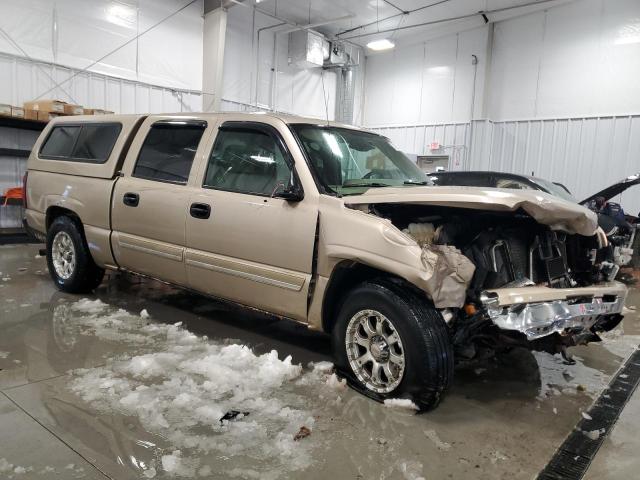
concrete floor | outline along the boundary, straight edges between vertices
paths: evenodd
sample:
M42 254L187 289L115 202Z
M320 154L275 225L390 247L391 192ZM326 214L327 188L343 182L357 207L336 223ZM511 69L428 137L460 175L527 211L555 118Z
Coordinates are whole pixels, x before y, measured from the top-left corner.
M420 416L404 409L391 409L309 373L308 363L331 359L328 337L307 330L304 326L251 314L158 283L127 276L111 274L91 298L98 298L113 308L129 311L132 324L115 331L98 330L69 309L81 298L56 292L47 272L44 258L37 258L38 245L22 246L0 246L0 473L0 478L170 478L163 468L163 456L175 450L172 421L161 433L146 431L143 419L101 407L100 402L81 398L69 388L79 376L88 375L119 360L155 351L160 344L147 342L137 325L142 308L148 311L152 325L180 322L195 335L209 337L205 342L234 342L250 346L258 355L276 349L281 359L288 355L304 367L303 379L275 389L272 394L279 405L309 413L315 422L310 436L292 444L282 458L262 455L265 450L245 451L225 439L225 432L202 429L198 437L218 442L208 450L182 446L181 455L196 463L196 472L207 478L402 479L437 478L474 479L534 479L610 378L640 342L640 324L635 309L629 313L622 326L606 335L604 343L574 349L578 364L566 367L557 357L517 350L504 357L457 368L454 386L438 409ZM593 462L587 478L632 479L640 464L636 451L640 445L635 433L640 427L640 395L637 391ZM275 419L253 418L269 442L288 434ZM632 308L640 302L640 292L633 289L626 304Z

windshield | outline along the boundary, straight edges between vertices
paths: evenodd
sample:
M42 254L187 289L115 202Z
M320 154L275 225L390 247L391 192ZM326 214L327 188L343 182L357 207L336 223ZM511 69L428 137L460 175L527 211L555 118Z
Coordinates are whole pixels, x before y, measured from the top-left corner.
M431 185L425 173L418 168L415 163L393 147L386 138L371 133L344 128L304 124L292 124L291 128L297 136L309 161L310 166L320 185L326 192L341 195L359 194L370 188L394 186Z
M566 189L559 185L550 181L545 180L543 179L537 178L533 180L550 193L563 199L572 202L577 203L577 201Z

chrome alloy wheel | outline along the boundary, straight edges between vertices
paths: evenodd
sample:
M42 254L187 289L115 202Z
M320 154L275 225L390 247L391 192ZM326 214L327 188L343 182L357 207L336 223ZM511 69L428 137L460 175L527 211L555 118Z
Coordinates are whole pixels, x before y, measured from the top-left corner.
M379 393L388 393L394 390L402 380L405 368L405 355L400 337L391 321L379 312L374 310L363 310L358 312L349 320L346 331L345 340L347 356L351 367L356 376L370 390Z
M52 257L52 262L56 273L61 279L66 280L70 278L74 272L76 264L76 254L73 242L69 234L63 231L59 231L55 236L52 243L51 253Z

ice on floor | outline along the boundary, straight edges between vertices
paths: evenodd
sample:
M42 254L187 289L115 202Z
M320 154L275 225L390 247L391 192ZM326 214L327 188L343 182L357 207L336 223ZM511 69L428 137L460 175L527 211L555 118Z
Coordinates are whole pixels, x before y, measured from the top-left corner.
M121 414L136 418L144 429L165 439L171 448L159 447L158 462L149 464L141 473L148 478L155 478L156 473L176 477L206 476L210 468L202 458L208 455L229 458L227 478L235 467L258 471L259 478L286 478L290 472L307 468L311 463L312 438L297 442L293 439L303 425L313 430L314 421L308 387L312 387L328 396L338 396L333 388L327 388L327 382L342 384L339 380L333 380L332 365L326 361L315 364L305 373L300 365L293 364L291 357L280 358L275 350L258 356L246 345L215 341L195 335L178 324L171 325L148 322L141 317L112 307L98 300L83 299L67 307L72 317L83 333L129 345L134 353L129 356L108 359L103 367L74 370L68 388L101 413L114 415ZM225 413L234 410L250 413L221 421Z
M0 359L7 359L10 354L10 352L2 351L0 351Z
M419 409L414 402L409 399L385 399L384 402L384 406L390 408L397 408L402 409L413 410L417 411Z
M27 473L33 471L33 467L29 466L28 467L16 465L14 465L5 458L0 458L0 474L6 474L7 478L11 478L18 477Z

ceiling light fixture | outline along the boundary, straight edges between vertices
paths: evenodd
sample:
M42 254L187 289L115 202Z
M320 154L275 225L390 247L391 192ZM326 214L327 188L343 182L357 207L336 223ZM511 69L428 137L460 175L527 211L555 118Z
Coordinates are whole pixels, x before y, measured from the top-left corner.
M395 43L388 39L380 39L369 42L366 46L370 49L376 51L380 51L392 49L395 47Z

